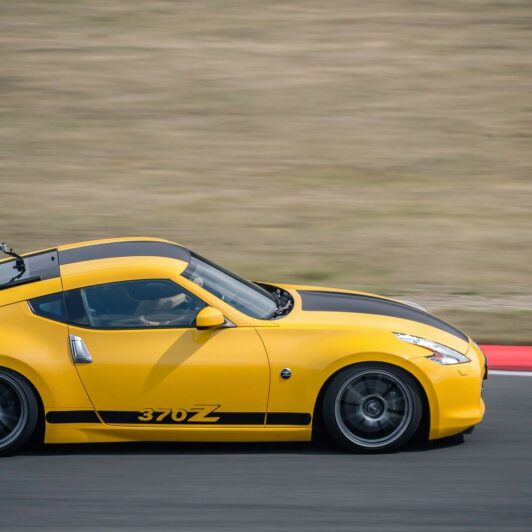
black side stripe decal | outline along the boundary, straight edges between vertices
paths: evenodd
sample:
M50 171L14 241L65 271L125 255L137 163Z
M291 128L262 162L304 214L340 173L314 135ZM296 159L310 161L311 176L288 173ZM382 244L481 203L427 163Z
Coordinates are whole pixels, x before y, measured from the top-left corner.
M101 423L101 422L96 413L91 410L85 410L81 411L51 411L46 414L46 422L54 424L79 423Z
M180 425L184 424L197 425L263 425L266 417L266 425L281 425L304 426L310 425L312 419L310 414L304 413L272 413L266 414L262 412L251 413L229 412L218 412L211 414L218 419L214 422L189 422L196 412L189 412L186 419L182 421L175 421L169 416L158 422L155 418L149 421L142 421L138 419L143 413L135 411L98 411L98 416L95 411L85 410L83 411L51 411L46 414L46 422L53 424L86 423L101 423L99 415L104 422L110 424L169 425Z
M92 245L64 250L59 253L61 265L99 259L123 257L146 256L156 256L177 259L188 262L190 258L190 252L186 249L177 245L163 242L151 241L125 241L121 242L115 242Z
M191 421L197 413L193 411L188 412L185 419L174 420L169 414L159 421L156 414L152 419L146 420L138 420L143 415L142 412L132 411L98 411L99 414L105 423L114 424L130 424L153 425L174 425L189 424L193 425L202 424L214 425L223 424L250 425L264 425L265 413L249 413L227 412L214 412L209 415L217 421L207 421L203 423Z
M459 330L437 317L424 311L403 303L372 296L336 292L322 291L302 290L298 292L302 299L302 307L303 311L344 312L370 314L401 318L429 325L449 333L467 342L467 336Z
M267 418L266 425L298 425L305 426L311 424L311 415L306 413L268 413Z

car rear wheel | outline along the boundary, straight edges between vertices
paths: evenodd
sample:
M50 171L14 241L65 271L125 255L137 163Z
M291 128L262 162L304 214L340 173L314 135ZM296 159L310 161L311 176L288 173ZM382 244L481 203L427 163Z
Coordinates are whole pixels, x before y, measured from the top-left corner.
M360 452L378 452L396 450L408 442L416 432L420 424L422 413L422 402L417 384L411 375L397 367L379 363L364 363L347 368L334 377L326 390L323 403L323 415L325 424L329 433L334 440L350 450Z
M35 431L38 419L38 404L33 390L26 380L10 370L0 369L0 455L11 454L25 444Z

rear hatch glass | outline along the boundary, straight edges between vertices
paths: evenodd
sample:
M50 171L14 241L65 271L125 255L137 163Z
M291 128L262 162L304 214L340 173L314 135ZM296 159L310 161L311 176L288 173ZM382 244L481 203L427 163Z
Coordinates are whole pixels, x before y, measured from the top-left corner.
M59 268L57 252L58 251L54 250L23 257L25 266L23 273L16 268L16 259L8 260L0 263L0 289L5 289L22 283L59 277Z

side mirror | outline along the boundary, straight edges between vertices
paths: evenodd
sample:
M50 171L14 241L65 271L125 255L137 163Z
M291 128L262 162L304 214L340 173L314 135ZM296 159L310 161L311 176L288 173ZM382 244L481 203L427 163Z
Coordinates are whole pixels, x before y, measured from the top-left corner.
M204 308L197 314L196 319L196 328L199 330L213 329L217 328L221 326L225 323L225 318L221 311L215 308L209 306Z

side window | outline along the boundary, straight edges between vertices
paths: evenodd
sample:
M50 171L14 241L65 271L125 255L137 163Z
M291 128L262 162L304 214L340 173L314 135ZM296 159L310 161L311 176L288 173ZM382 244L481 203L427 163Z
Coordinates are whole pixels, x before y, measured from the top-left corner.
M61 292L52 294L36 298L29 300L30 307L35 314L56 321L66 322L66 315L63 295Z
M140 280L111 283L87 287L66 292L66 303L69 323L98 329L185 328L194 327L197 313L206 306L201 300L174 282L167 280Z

